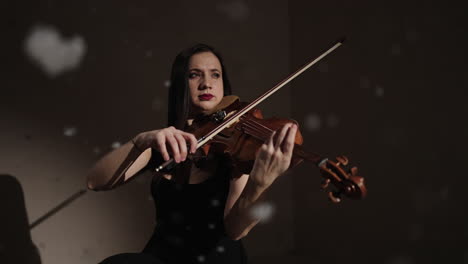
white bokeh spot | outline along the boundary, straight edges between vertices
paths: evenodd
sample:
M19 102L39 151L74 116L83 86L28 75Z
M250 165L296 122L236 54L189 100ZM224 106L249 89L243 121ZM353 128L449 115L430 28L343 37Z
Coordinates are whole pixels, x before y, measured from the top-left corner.
M216 199L212 199L214 200L211 200L211 205L214 207L216 207L220 205L220 201Z
M225 252L225 248L222 246L217 246L216 249L217 252L221 253Z
M86 51L86 45L84 39L80 36L74 36L71 38L65 39L60 36L57 29L50 26L39 25L34 27L25 40L24 46L26 55L40 67L49 77L53 78L60 74L74 69L78 67Z
M197 261L201 263L205 262L206 259L204 255L200 255L197 257Z
M275 208L273 204L268 202L263 202L258 204L257 204L251 208L250 212L251 216L255 218L260 220L260 222L268 222L274 214Z
M111 145L111 148L114 149L116 149L120 147L121 145L121 143L117 141L115 143L114 141Z
M305 123L304 121L305 127L306 129L311 132L315 132L321 129L321 119L319 115L315 113L310 113L312 114L308 114L305 118Z
M64 130L64 135L70 137L76 136L76 135L78 131L76 127L65 127Z
M375 93L377 97L383 97L384 95L384 88L382 86L378 85L377 85L375 89Z
M147 52L146 50L145 57L150 58L153 56L153 51L152 50L148 50Z

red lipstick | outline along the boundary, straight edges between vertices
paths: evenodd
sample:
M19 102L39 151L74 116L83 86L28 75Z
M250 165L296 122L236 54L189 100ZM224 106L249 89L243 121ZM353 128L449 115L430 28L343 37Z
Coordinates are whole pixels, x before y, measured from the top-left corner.
M212 94L203 94L199 96L199 99L202 100L209 100L214 97Z

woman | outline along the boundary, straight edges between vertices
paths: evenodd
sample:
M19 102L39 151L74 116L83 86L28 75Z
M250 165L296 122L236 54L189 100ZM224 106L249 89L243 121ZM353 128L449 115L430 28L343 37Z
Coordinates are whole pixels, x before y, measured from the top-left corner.
M88 187L93 190L108 190L128 181L139 172L148 169L153 169L160 164L158 157L168 160L172 157L176 163L181 163L173 174L160 174L153 177L151 189L157 212L157 224L153 235L142 253L130 253L117 255L106 259L102 263L244 263L247 259L241 241L260 220L250 213L252 208L262 202L265 193L274 180L289 168L297 126L289 123L275 133L265 142L257 153L253 168L250 174L240 175L230 169L229 159L222 155L217 155L209 159L203 166L196 164L186 157L196 152L197 140L194 135L182 130L190 125L194 118L210 112L220 103L223 97L231 93L229 81L221 56L211 46L198 44L183 51L176 57L172 69L169 95L168 128L140 133L130 141L105 156L95 164L88 176Z

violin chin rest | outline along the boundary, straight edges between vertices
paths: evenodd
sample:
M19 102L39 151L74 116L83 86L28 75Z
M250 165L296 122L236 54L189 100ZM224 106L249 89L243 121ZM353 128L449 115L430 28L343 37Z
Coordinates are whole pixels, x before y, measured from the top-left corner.
M208 112L204 113L204 115L211 115L222 109L224 109L226 108L235 102L235 101L240 99L238 96L234 95L227 95L229 96L224 96L220 103L213 109Z

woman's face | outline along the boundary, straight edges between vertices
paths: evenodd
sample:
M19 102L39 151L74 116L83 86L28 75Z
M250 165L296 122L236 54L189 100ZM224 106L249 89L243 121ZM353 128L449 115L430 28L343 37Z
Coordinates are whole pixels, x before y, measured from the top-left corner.
M188 69L189 73L188 80L192 105L195 114L208 112L218 105L223 97L224 91L222 75L222 67L217 57L212 52L201 52L191 56Z

